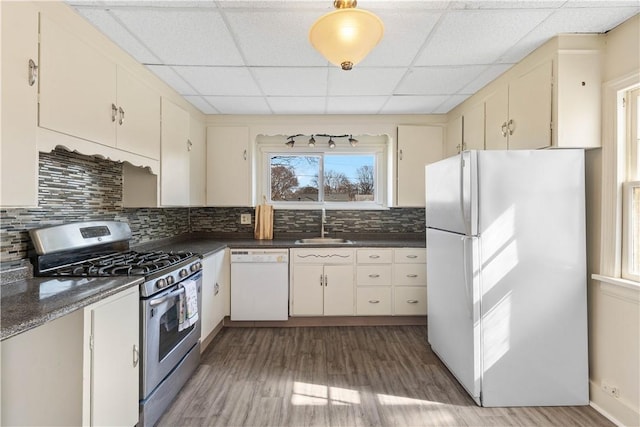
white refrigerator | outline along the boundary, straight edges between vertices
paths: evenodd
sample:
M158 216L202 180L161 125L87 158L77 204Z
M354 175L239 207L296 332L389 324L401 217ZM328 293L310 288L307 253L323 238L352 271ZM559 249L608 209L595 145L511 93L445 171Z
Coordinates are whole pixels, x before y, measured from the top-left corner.
M584 150L523 150L519 151L468 151L426 166L426 217L428 341L434 351L479 406L534 406L585 405L589 404L588 379Z

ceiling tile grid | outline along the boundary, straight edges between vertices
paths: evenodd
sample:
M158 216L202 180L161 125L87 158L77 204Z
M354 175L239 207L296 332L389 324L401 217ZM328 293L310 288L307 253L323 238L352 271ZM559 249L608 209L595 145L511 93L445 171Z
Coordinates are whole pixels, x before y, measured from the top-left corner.
M327 62L308 42L308 31L315 20L334 9L332 0L164 0L156 1L134 0L66 0L78 13L205 114L445 114L556 34L604 32L640 12L640 3L636 0L473 0L466 1L360 0L357 7L375 12L384 21L385 33L379 45L351 71L343 71Z

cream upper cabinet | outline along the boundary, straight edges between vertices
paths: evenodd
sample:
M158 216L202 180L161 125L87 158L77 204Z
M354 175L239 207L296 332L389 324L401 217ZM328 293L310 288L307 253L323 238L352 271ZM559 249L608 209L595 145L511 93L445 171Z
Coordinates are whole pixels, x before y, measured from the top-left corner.
M206 132L205 125L200 121L191 116L190 123L190 143L189 147L190 167L190 206L204 206L206 202Z
M483 150L485 147L485 106L483 102L474 106L465 112L463 116L462 146L463 150Z
M38 156L36 140L37 120L37 96L38 80L37 76L38 56L38 12L31 3L1 1L0 5L1 11L1 100L0 179L0 207L33 207L38 205Z
M443 155L443 129L439 126L417 126L402 125L398 128L397 177L397 207L425 207L425 178L424 173L426 165L442 159Z
M116 122L117 142L117 148L154 159L160 159L160 96L122 67L117 66L117 118Z
M485 102L486 119L486 136L485 145L487 149L535 149L551 146L552 64L550 60L542 64L518 78L510 82L508 86L502 87Z
M162 206L188 206L190 195L190 160L189 149L190 145L189 136L189 114L184 110L166 98L162 98L162 108L161 143L160 198Z
M41 14L40 25L40 91L38 123L40 127L154 159L159 159L160 145L160 96L124 69L100 53L98 49L84 42L82 38Z
M252 206L251 187L251 165L249 145L249 128L244 126L232 127L223 127L216 126L207 128L207 176L206 180L207 206Z
M463 116L459 116L451 121L447 124L446 132L446 136L444 150L444 157L450 157L459 153L461 150L463 142Z

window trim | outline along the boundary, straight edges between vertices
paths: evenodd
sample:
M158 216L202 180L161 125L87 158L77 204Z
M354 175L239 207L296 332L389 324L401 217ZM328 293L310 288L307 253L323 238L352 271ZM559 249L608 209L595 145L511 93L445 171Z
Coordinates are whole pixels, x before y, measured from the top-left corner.
M632 245L634 241L633 236L633 227L632 223L633 215L633 193L634 189L640 189L639 171L637 170L638 142L638 128L640 125L638 118L638 111L640 99L640 86L624 92L623 105L627 109L620 117L625 119L626 128L625 137L626 141L624 155L625 153L624 174L625 180L622 184L622 232L621 265L621 278L638 282L640 282L640 271L633 271L631 255L633 250Z
M257 142L258 152L260 153L257 168L257 181L262 195L276 209L307 210L315 210L323 208L334 210L384 210L389 209L387 202L388 196L388 176L390 169L388 165L388 152L389 138L385 135L380 135L385 138L385 142L372 142L366 143L361 140L357 147L346 147L338 146L333 149L322 147L302 147L284 148L283 143L263 142ZM270 200L270 180L268 176L270 172L270 158L274 155L293 155L341 154L373 154L375 158L375 182L376 188L374 202L360 202L311 201L307 202L279 202Z
M640 282L640 271L633 271L630 269L632 261L631 262L630 255L632 250L630 245L633 241L632 232L633 232L633 228L631 224L632 208L631 204L633 198L632 193L634 189L640 189L640 181L628 181L623 184L623 192L622 196L623 202L623 213L622 236L622 253L621 278L638 282Z

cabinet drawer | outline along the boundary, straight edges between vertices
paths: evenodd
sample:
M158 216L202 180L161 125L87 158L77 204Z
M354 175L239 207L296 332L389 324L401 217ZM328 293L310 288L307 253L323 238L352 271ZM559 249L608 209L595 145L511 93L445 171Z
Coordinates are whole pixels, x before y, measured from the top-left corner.
M420 286L408 286L404 287L400 287L394 288L394 315L423 315L427 314L427 291L426 287Z
M390 264L385 265L357 265L357 285L391 285L392 275L392 268Z
M360 264L370 264L389 263L389 264L393 262L393 253L391 249L357 249L357 262Z
M394 251L394 263L426 263L426 248L396 248Z
M357 287L357 315L391 315L391 287L387 286L388 287Z
M296 264L322 264L326 265L339 264L352 264L355 258L353 249L335 248L330 249L291 249L291 260Z
M393 284L397 286L418 285L424 286L427 284L426 279L426 264L394 264L393 280Z

